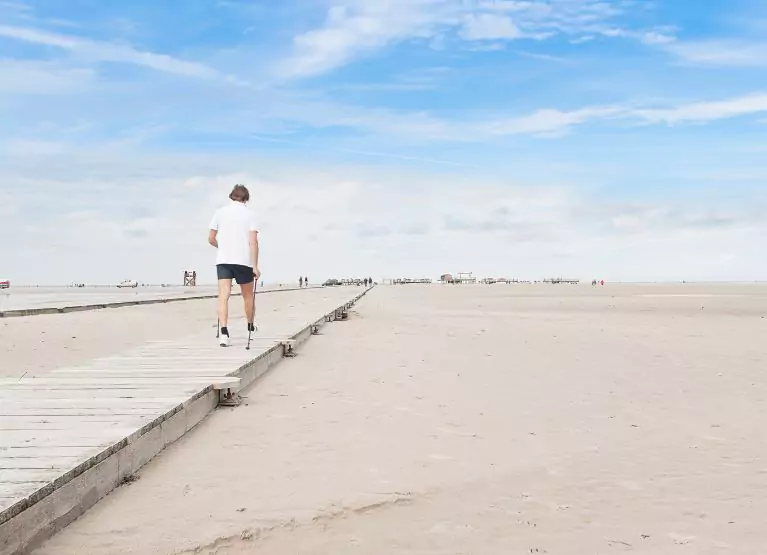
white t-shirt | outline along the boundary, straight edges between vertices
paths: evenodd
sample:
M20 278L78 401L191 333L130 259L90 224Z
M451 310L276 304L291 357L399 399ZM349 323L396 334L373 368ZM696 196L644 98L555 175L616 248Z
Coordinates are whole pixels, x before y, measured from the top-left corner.
M250 232L258 230L255 215L244 203L231 201L229 205L223 207L216 211L210 223L210 229L218 231L217 237L218 249L216 264L233 264L252 267L252 262L250 252Z

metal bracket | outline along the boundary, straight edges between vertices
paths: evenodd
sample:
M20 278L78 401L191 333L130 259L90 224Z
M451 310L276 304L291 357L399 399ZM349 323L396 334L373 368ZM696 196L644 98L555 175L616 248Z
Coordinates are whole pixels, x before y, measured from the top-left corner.
M221 389L219 401L219 406L232 407L238 407L241 403L241 398L237 392L233 392L230 388L225 391Z

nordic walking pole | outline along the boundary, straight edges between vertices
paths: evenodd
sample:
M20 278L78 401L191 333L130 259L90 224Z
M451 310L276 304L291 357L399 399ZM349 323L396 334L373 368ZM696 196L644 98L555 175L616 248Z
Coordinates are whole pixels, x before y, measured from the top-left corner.
M257 280L254 276L253 290L254 289L253 293L252 308L253 321L249 327L249 332L247 345L245 350L250 350L250 344L251 344L253 328L255 328L255 312Z

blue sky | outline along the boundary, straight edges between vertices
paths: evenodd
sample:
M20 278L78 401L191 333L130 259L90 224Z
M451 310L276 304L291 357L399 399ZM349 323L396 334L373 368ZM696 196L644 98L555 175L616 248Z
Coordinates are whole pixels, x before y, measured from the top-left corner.
M15 237L0 247L0 274L21 281L114 281L128 276L147 281L175 281L181 270L195 266L207 278L213 257L203 241L209 216L235 181L250 184L262 225L263 271L275 281L311 271L320 277L360 273L388 277L464 270L536 278L559 274L629 280L766 279L764 210L767 173L767 3L754 1L588 0L184 0L113 2L90 0L0 0L0 220L4 237Z

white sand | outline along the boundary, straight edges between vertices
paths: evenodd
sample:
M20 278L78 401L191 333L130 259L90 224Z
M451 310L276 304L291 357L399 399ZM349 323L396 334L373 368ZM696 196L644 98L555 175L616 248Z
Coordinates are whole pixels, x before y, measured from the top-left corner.
M117 490L36 553L41 554L220 554L542 553L575 555L632 551L656 554L761 553L767 543L767 449L766 420L767 288L754 286L591 287L498 285L469 287L411 286L379 288L365 298L349 322L334 324L250 390L247 406L221 410L147 466L138 481Z

